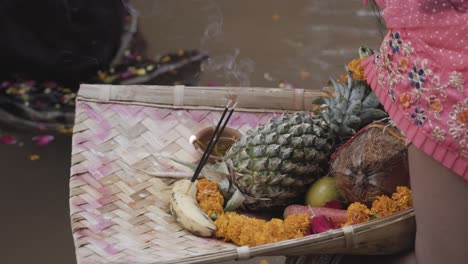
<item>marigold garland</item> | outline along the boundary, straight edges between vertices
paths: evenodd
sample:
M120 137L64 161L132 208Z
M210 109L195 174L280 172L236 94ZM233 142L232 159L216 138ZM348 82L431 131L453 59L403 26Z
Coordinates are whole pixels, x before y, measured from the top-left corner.
M217 184L206 179L202 179L197 182L197 201L200 207L206 214L215 219L215 224L217 228L215 235L218 238L223 238L226 242L231 241L240 246L252 246L272 243L284 240L303 237L309 231L310 216L306 214L296 214L289 216L284 220L274 218L269 221L249 217L232 212L224 212L223 207L224 199L219 189Z
M234 212L228 212L220 216L215 222L217 229L215 236L219 238L223 238L226 241L231 241L240 246L253 246L277 242L279 241L303 237L308 232L310 221L310 216L306 214L297 214L289 216L284 220L278 219L275 218L269 221L253 218L238 214Z
M240 246L253 246L266 244L291 239L303 237L309 232L310 222L310 216L306 214L297 214L291 215L283 220L274 218L269 221L249 217L232 212L228 212L224 213L223 208L224 199L218 188L217 184L205 179L203 179L197 182L197 201L204 212L211 216L216 215L215 225L217 229L215 233L215 237L224 239L226 242L231 241ZM391 215L396 212L407 209L412 207L412 194L409 188L402 186L398 186L395 193L392 194L391 198L385 195L377 196L370 209L365 205L358 202L352 203L347 210L347 220L344 226L363 223L375 218L381 218Z
M219 189L217 184L206 179L200 179L197 183L197 201L200 207L206 214L212 218L216 218L224 213L223 204L224 206L224 198Z
M385 195L377 196L370 209L362 203L356 202L350 205L347 210L347 222L342 226L357 224L366 222L374 218L382 218L391 215L395 213L412 207L412 195L411 190L407 187L402 186L398 186L395 193L392 194L392 199Z

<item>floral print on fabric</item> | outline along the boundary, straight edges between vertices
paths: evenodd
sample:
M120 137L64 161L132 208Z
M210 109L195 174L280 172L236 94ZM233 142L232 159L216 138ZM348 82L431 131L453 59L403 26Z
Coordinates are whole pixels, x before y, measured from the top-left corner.
M427 59L418 58L414 53L414 48L411 41L405 40L400 32L391 32L390 31L386 37L380 49L374 56L373 61L377 69L377 76L380 89L387 89L387 93L395 104L406 110L407 117L411 119L413 124L420 127L428 127L432 138L438 142L450 140L452 144L458 144L459 154L468 158L468 134L467 130L468 118L468 99L463 100L449 108L443 106L450 103L447 98L449 94L464 98L464 87L466 80L461 72L453 71L445 79L437 73Z

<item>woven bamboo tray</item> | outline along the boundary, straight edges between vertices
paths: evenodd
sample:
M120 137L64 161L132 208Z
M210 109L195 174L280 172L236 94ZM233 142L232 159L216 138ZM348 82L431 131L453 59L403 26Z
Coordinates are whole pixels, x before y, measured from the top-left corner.
M408 210L386 218L303 238L254 247L239 247L219 240L202 238L192 235L179 226L169 212L168 207L171 185L180 178L190 176L193 172L166 157L173 157L193 163L200 157L189 141L190 137L202 128L216 124L220 117L223 107L232 96L238 96L238 107L228 126L237 129L242 133L262 122L287 111L307 110L312 108L312 100L318 96L317 92L299 89L232 88L192 87L82 85L78 95L73 140L70 186L70 204L71 222L78 263L209 263L260 256L280 255L331 254L391 254L413 247L415 227L413 210Z

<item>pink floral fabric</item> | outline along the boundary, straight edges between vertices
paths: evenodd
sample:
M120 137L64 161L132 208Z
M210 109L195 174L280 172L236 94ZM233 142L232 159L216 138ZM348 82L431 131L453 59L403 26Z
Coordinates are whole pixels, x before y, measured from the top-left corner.
M376 3L383 9L383 15L389 30L378 52L372 56L365 59L362 64L365 69L367 80L394 122L414 145L468 181L468 77L468 0L380 0Z

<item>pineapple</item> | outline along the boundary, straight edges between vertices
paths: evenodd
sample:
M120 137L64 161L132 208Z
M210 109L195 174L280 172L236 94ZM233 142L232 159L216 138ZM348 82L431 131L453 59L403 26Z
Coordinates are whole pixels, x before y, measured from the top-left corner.
M305 191L307 186L314 182L318 177L325 174L327 168L328 158L333 149L332 134L323 119L317 118L307 112L297 112L283 115L251 130L232 146L225 157L225 161L230 173L229 180L238 188L245 198L244 205L252 210L286 205L293 202L296 197Z
M282 207L295 202L297 198L302 196L310 184L328 172L328 163L330 154L336 150L340 143L355 134L357 130L375 120L382 119L388 115L380 107L380 102L364 81L354 81L348 71L348 85L332 81L336 94L335 98L328 92L328 96L323 98L326 104L326 109L314 112L298 112L288 113L250 130L233 145L226 155L224 160L229 170L229 180L244 196L244 206L251 210L255 210L278 207Z

